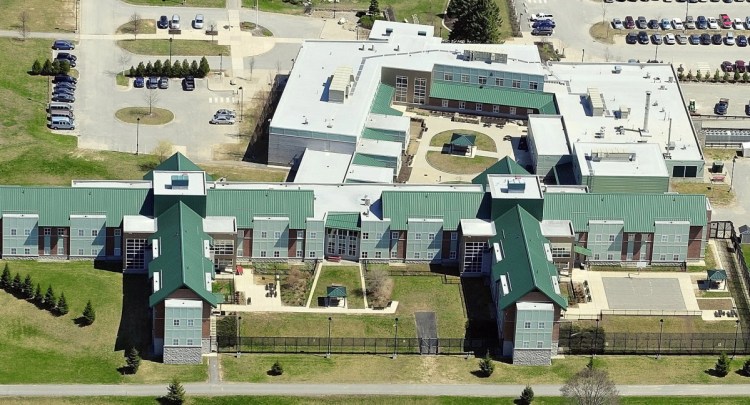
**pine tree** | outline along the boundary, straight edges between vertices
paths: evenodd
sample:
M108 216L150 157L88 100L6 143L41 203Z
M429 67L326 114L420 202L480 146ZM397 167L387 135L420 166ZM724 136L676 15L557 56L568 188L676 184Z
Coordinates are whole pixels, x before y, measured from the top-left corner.
M44 76L52 75L53 73L52 63L48 58L44 63L41 70L41 75L46 75Z
M57 303L57 313L60 315L65 315L69 312L69 308L63 291L61 294Z
M71 67L70 62L66 60L62 60L59 64L60 65L58 73L61 74L65 74L65 75L69 74Z
M144 76L146 71L145 66L143 62L139 62L135 70L136 74L136 76Z
M692 70L689 70L686 76L686 78L688 81L692 81L693 79L693 75Z
M734 79L735 82L739 82L741 77L740 72L736 70L735 70L733 79Z
M52 286L50 285L49 285L44 297L44 303L45 305L48 309L53 310L56 305L57 300Z
M490 355L486 355L484 358L479 361L479 367L480 371L485 377L489 377L493 374L495 366L492 360L489 356Z
M534 398L534 392L531 386L527 385L521 393L519 403L523 405L528 405L532 403Z
M36 304L41 305L44 303L44 297L42 293L40 284L38 282L34 291L34 295L33 299Z
M23 286L20 275L17 271L12 281L11 288L12 292L17 293L21 293L22 291L22 284Z
M721 81L725 82L729 81L730 76L729 72L725 72L723 78L723 80Z
M369 14L374 16L378 14L380 14L380 12L378 0L371 0L370 3L369 10L368 8Z
M162 63L161 61L157 59L154 63L153 66L153 74L156 75L161 75L163 67L162 68Z
M34 287L33 282L31 276L27 274L27 275L24 280L22 289L24 297L28 299L32 299L34 295Z
M136 76L136 72L135 68L131 65L130 70L129 68L128 76L130 77L134 77Z
M188 75L192 75L191 71L190 70L190 65L187 59L184 59L182 62L181 66L183 74L187 76Z
M185 75L182 69L181 64L179 61L175 61L171 68L171 76L174 77L184 77Z
M31 74L34 75L38 75L41 73L42 67L42 66L38 59L36 59L32 65L31 70Z
M153 75L154 74L154 70L153 65L151 62L152 61L148 61L145 67L145 74L149 76Z
M747 71L743 73L742 78L743 82L748 83L746 82L750 81L750 73L748 73Z
M201 76L200 76L200 72L198 62L195 60L193 60L190 65L190 69L191 75L195 76L196 77L203 77Z
M714 75L713 80L713 82L718 82L720 79L720 73L718 68L717 68Z
M7 290L10 288L11 282L11 277L9 267L7 263L6 263L3 270L2 274L0 277L0 288L2 288Z
M204 77L208 75L210 72L210 66L205 56L201 58L199 65L200 77Z
M180 405L185 402L185 391L181 383L175 377L169 385L167 395L163 399L167 402L171 404Z
M94 309L90 300L87 303L82 315L83 319L85 325L90 325L94 323L96 316L95 310Z
M456 18L453 28L449 36L449 40L453 42L482 43L493 43L497 42L499 36L500 16L500 10L496 3L492 0L452 0L448 6L447 12L448 16Z
M169 77L173 77L172 66L170 61L169 60L165 60L162 66L162 74L165 76Z
M132 374L136 374L139 368L141 361L141 357L138 351L135 347L131 347L128 351L126 355L126 360L127 366Z
M731 366L731 361L725 352L722 352L716 363L714 370L715 374L720 377L723 377L727 375Z
M60 74L61 70L60 60L56 59L54 60L53 60L51 64L51 68L50 75L55 75Z

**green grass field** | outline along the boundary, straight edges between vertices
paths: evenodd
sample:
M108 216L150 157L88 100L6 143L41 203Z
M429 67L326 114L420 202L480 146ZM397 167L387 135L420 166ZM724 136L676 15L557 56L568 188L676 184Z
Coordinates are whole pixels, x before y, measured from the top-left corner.
M229 46L223 45L219 45L209 40L183 40L177 39L172 42L171 53L174 56L217 56L221 54L228 56L231 54ZM158 56L169 55L170 51L170 42L166 39L141 39L137 40L120 40L116 42L118 46L132 53L142 55L153 55Z
M495 158L483 156L476 156L472 158L455 156L436 151L428 151L426 157L427 162L434 168L446 173L457 174L473 174L481 172L496 162Z
M313 300L311 306L317 306L317 301L318 297L326 297L326 288L331 285L341 285L346 287L347 293L347 307L353 309L364 308L363 292L362 288L360 272L358 267L336 266L324 266L321 271L313 296Z
M50 284L57 294L64 292L70 309L70 314L56 317L26 301L0 290L0 362L14 366L0 368L0 383L86 383L165 382L175 376L185 381L203 381L207 377L205 365L171 366L144 360L138 374L133 376L122 376L116 369L124 365L123 350L131 345L147 348L150 326L147 320L146 298L148 293L148 285L143 278L128 278L124 286L122 274L113 271L94 269L91 261L48 263L26 261L9 262L10 274L31 275L34 283L40 283L44 292ZM96 321L89 327L78 327L73 320L80 316L87 300L91 300L96 312ZM127 295L126 307L123 307L123 295Z
M627 332L648 333L659 333L660 325L659 319L664 319L664 333L734 333L735 326L735 322L717 322L703 321L699 316L669 316L665 317L651 316L623 316L605 315L600 323L600 327L604 328L605 332L616 332L623 333ZM595 326L596 321L577 321L576 323L583 326Z
M122 0L123 2L136 5L162 6L171 7L179 6L183 5L183 0ZM200 7L223 8L226 4L226 0L185 0L184 5L188 7ZM192 15L188 18L186 15L184 21L189 24L193 17Z
M442 146L449 143L454 133L458 133L476 136L475 143L477 150L496 152L496 146L494 141L488 136L480 132L468 130L449 130L437 134L431 138L430 145L431 146L443 147Z
M73 32L76 26L74 5L76 0L4 0L0 2L4 17L0 23L0 29L5 30L17 30L20 23L20 15L23 11L27 11L29 19L28 24L30 31L39 32ZM48 46L51 46L52 40L47 40Z

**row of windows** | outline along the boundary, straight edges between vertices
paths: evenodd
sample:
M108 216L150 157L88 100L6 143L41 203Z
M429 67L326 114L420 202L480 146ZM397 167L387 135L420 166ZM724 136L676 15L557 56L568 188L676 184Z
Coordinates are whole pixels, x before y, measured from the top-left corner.
M485 111L483 103L475 103L475 111ZM461 111L466 109L466 101L458 101L458 107ZM492 112L496 114L500 113L500 105L492 105ZM515 115L518 113L518 109L515 107L509 107L509 115ZM442 108L449 108L450 100L444 99L442 101ZM534 109L525 109L527 115L534 114Z
M614 254L610 253L606 255L606 259L607 261L611 261L615 260L614 258ZM667 254L660 254L659 259L659 261L666 261L668 256ZM597 253L593 255L593 260L597 261L602 259L601 258L601 254ZM678 254L673 254L672 256L672 260L675 261L680 261L680 255ZM632 254L628 252L628 260L632 260Z
M421 259L421 252L413 252L412 258L417 259ZM389 253L391 258L398 258L398 254L396 250L393 250ZM449 254L449 259L456 260L456 252L452 250ZM382 254L379 250L374 253L374 258L378 259L382 258ZM434 259L434 252L427 252L426 257L428 259ZM361 252L361 258L365 259L370 257L368 252Z
M490 83L496 86L501 87L505 86L505 79L496 77ZM459 77L461 83L470 83L470 74L460 74ZM454 81L454 74L451 72L444 72L444 81ZM521 80L513 79L511 82L511 88L521 88L522 84ZM487 85L488 81L488 76L478 76L478 81L479 85ZM538 82L530 81L528 84L528 89L534 90L538 90Z
M532 322L530 321L525 321L524 324L524 329L531 329L532 327ZM546 325L546 323L544 322L538 322L537 325L537 329L545 329Z
M195 340L189 338L185 340L186 344L186 346L194 346ZM172 341L172 345L176 346L180 345L180 339L178 338L173 338Z
M58 255L62 255L66 252L63 244L58 244L56 251ZM90 250L90 256L98 256L100 249L94 248ZM84 248L80 248L76 250L78 256L84 256L86 252ZM17 255L19 250L18 248L10 248L10 255ZM31 248L23 248L23 255L31 255ZM44 247L44 255L51 255L50 247ZM115 248L115 255L118 256L119 254L119 248Z
M45 227L43 230L43 236L51 236L52 232L52 228ZM84 237L86 233L86 229L77 229L77 235L80 237ZM65 236L65 228L57 228L57 236ZM99 229L90 229L90 235L94 237L98 236ZM15 228L10 228L10 236L17 236L19 231ZM27 228L23 230L24 236L31 236L31 229ZM121 236L121 229L114 229L114 236Z
M661 242L664 243L670 242L670 235L661 235ZM682 235L674 235L673 242L678 243L682 243ZM608 234L608 241L613 243L616 239L616 234ZM597 234L595 237L595 241L600 243L603 239L603 235ZM630 233L627 239L629 241L635 241L635 234Z
M571 256L571 252L569 248L556 247L552 247L552 257L555 258L568 258Z
M304 230L297 230L296 233L296 239L304 239L305 235L305 234ZM260 238L268 238L268 232L266 231L261 231L260 236ZM318 233L314 232L310 232L309 235L309 239L315 239ZM277 239L281 238L281 232L279 231L275 231L274 234L274 238Z
M526 341L523 341L522 344L522 348L530 348L530 342ZM536 348L543 348L544 346L544 342L542 341L537 341L537 345Z

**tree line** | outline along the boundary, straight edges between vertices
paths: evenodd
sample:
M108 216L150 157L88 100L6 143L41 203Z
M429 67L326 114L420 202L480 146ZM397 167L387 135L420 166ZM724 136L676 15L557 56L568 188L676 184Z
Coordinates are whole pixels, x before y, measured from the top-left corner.
M172 63L167 59L163 61L157 60L153 62L149 61L146 63L141 62L136 66L131 66L127 73L127 77L160 76L173 77L177 78L181 77L190 76L201 78L206 76L210 71L210 66L205 56L199 62L195 60L190 62L186 59Z

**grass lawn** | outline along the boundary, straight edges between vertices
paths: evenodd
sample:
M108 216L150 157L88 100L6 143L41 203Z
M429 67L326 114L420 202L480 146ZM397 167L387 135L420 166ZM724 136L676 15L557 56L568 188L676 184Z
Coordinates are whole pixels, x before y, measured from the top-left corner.
M119 86L127 87L129 82L129 78L125 76L121 73L118 73L116 76L116 84Z
M175 39L172 44L172 56L206 56L223 54L225 56L230 56L230 47L225 45L220 45L208 40L189 40ZM168 39L141 39L139 40L121 40L117 41L118 46L132 53L142 55L168 55L170 47Z
M487 135L480 132L468 130L450 130L448 131L444 131L433 136L430 142L430 146L442 147L444 145L449 143L454 133L457 132L467 135L472 135L476 136L475 144L478 150L496 152L496 146L492 138Z
M301 15L304 11L304 7L301 5L296 5L280 0L259 0L258 6L260 10L269 12L296 15ZM242 7L251 9L255 9L256 4L256 0L242 0Z
M727 165L731 164L732 159L737 156L737 149L711 148L704 148L703 150L705 158L708 163L711 163L716 160L723 161L725 162L725 168L727 168Z
M139 5L162 6L175 7L183 4L183 0L122 0L123 2L131 4ZM185 6L190 7L201 7L224 8L226 4L226 0L185 0ZM193 17L191 15L189 20L185 20L189 25Z
M153 107L149 115L149 107L128 107L116 111L115 116L120 120L126 123L136 124L140 117L140 124L145 125L162 125L171 122L174 118L174 114L169 110Z
M156 19L141 19L138 23L138 27L137 34L156 34ZM133 22L129 21L119 27L116 32L118 34L134 34L135 30L134 29Z
M248 165L246 166L239 162L234 162L230 165L200 164L200 167L204 169L207 173L215 179L225 177L230 181L244 181L267 182L283 182L287 175L287 170L277 169L270 169L260 168Z
M432 276L395 276L392 300L400 302L395 315L333 315L332 333L333 337L392 337L394 332L394 317L399 317L399 337L417 338L414 312L425 311L437 311L438 336L449 338L464 338L466 321L461 301L460 286L456 284L443 284L442 277ZM296 313L253 313L243 317L242 336L291 336L320 337L327 336L327 314ZM319 280L317 287L322 288Z
M704 255L704 266L692 266L688 265L688 272L703 272L708 269L716 269L717 265L714 254L712 245L708 244L707 243L706 248Z
M607 21L601 21L593 24L589 30L590 35L596 40L608 44L614 44L614 37L618 31L613 28L610 21Z
M733 333L735 329L734 322L721 322L717 321L713 322L703 321L699 316L668 316L664 317L654 316L627 316L605 315L600 322L600 326L607 332L615 332L624 333L628 332L645 333L659 333L660 325L659 319L664 319L664 333ZM577 321L576 323L580 325L593 326L597 325L595 321Z
M0 23L0 29L5 30L17 30L20 23L19 16L24 11L28 11L29 18L28 22L29 30L35 32L53 32L64 31L73 32L76 27L74 4L75 6L75 0L4 0L1 2L3 15L7 16ZM46 40L48 47L51 46L52 40Z
M57 317L1 290L0 293L0 362L14 366L0 368L0 383L84 383L165 382L175 376L184 381L202 381L206 379L206 365L172 366L144 360L136 376L122 376L116 369L124 365L123 350L132 345L144 348L148 345L149 324L147 320L147 306L148 284L144 277L123 276L118 272L96 269L90 261L48 263L29 261L13 261L8 264L12 274L20 273L22 280L27 273L32 276L33 282L41 284L43 292L51 284L57 295L64 291L70 310L69 314ZM96 320L93 325L81 328L73 322L82 312L87 300L91 300L96 312ZM127 297L126 307L123 309L123 295Z
M335 266L324 266L321 271L313 296L312 307L316 306L318 297L325 297L326 293L326 288L331 285L342 285L346 287L347 293L347 307L352 309L359 308L364 308L364 303L362 287L359 267Z
M730 191L730 188L728 184L715 184L688 182L682 182L672 181L670 184L670 191L674 191L683 194L702 194L707 196L712 204L718 206L728 205L734 201L735 197L734 193Z
M476 156L473 158L462 157L446 154L436 151L428 151L426 158L429 164L436 169L447 173L458 174L472 174L481 172L496 162L496 158L481 156Z

